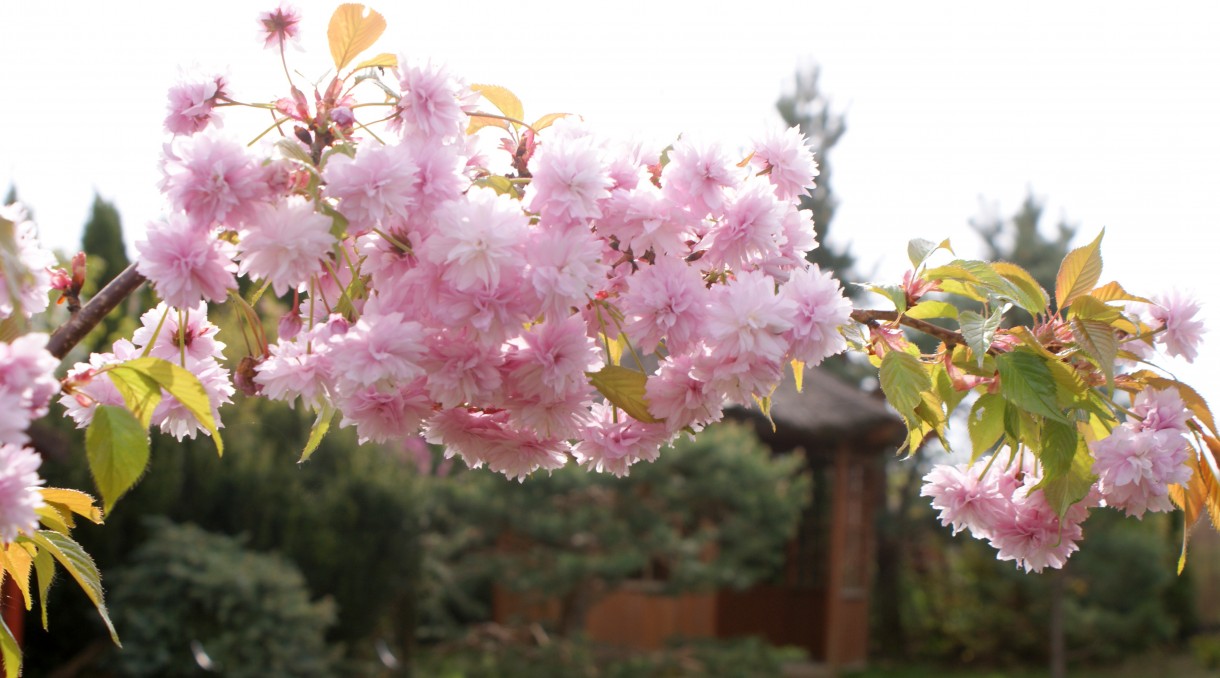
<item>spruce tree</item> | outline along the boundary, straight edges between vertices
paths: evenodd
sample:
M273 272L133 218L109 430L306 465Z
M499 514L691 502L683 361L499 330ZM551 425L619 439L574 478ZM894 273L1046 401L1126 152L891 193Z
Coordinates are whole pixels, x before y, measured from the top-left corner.
M82 239L82 248L89 257L90 262L98 266L98 287L102 287L130 264L125 248L120 216L113 204L103 199L95 193L90 216L84 228Z

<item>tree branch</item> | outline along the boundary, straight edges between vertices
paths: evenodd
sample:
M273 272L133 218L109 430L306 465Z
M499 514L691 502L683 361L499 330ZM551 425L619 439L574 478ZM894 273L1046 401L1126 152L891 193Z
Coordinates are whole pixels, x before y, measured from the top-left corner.
M52 333L46 349L57 358L62 359L74 347L113 310L144 283L146 278L136 270L136 265L132 264L119 274L66 322Z
M949 347L956 345L967 345L963 337L959 332L947 329L922 320L911 318L896 311L870 310L858 310L851 311L851 318L857 322L871 326L876 324L880 321L892 322L896 321L900 324L941 340Z

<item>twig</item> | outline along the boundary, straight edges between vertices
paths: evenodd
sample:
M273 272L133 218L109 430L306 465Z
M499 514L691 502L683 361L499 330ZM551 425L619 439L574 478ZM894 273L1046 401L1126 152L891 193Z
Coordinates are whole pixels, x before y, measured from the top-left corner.
M117 276L74 314L67 322L52 333L46 349L57 358L62 359L73 348L113 310L144 283L146 278L136 270L136 265L132 264Z
M853 310L850 317L857 322L867 325L874 325L881 321L892 322L896 321L900 324L941 340L949 347L956 345L967 345L961 333L944 328L928 322L900 314L896 311L870 310Z

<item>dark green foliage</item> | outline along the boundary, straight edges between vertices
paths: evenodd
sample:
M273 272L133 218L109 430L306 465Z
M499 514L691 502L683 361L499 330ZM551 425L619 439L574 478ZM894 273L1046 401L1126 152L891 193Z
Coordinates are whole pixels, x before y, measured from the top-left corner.
M120 216L114 205L95 194L90 216L84 227L82 238L82 249L89 257L90 263L98 267L97 286L101 287L130 264L125 248Z
M334 620L334 605L330 601L312 602L299 569L281 557L253 552L231 537L210 533L191 525L175 525L161 519L151 523L151 537L134 553L130 564L112 574L110 601L125 648L116 656L125 676L161 676L224 675L232 678L272 676L331 676L329 652L323 633Z
M846 130L845 116L832 111L830 102L821 91L818 84L820 71L817 67L796 72L794 91L783 95L775 104L786 126L799 126L802 132L809 140L820 170L815 189L800 200L800 208L812 210L815 232L820 246L809 254L808 259L824 269L831 269L839 280L844 282L852 280L851 268L856 258L845 248L840 250L828 244L826 240L838 203L831 185L831 166L828 156L830 151L838 142ZM847 286L846 291L852 295L857 289L853 286Z
M484 676L503 678L771 678L782 675L784 663L803 660L803 652L798 649L773 647L758 639L685 642L678 646L654 652L631 652L618 648L603 647L581 639L548 639L542 644L516 639L507 642L501 637L474 637L430 651L423 656L416 675L452 678L480 678Z
M560 631L571 633L583 628L584 614L598 598L630 579L652 580L658 590L671 593L727 587L744 588L772 575L784 561L784 545L795 531L809 488L800 456L774 457L745 426L728 424L707 428L696 441L682 440L662 452L656 462L636 464L626 478L594 473L571 465L548 476L536 475L519 484L482 471L463 473L455 480L465 488L463 507L468 525L482 526L489 539L499 535L498 546L477 560L498 583L561 600Z

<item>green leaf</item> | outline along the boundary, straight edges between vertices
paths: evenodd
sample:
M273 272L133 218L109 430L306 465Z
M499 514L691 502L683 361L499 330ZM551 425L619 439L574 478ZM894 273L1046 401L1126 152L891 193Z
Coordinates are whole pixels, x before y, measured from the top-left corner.
M298 463L307 461L316 450L327 433L333 420L336 410L329 404L323 404L322 411L319 412L311 431L305 447Z
M1039 355L1022 349L995 356L995 358L1001 381L1000 386L1000 395L1013 405L1032 414L1043 416L1052 420L1067 423L1067 419L1057 405L1055 382L1050 369Z
M904 352L891 350L885 354L880 366L880 383L888 402L901 414L909 420L914 418L915 409L922 401L922 392L931 388L932 384L930 375L918 358Z
M130 489L143 474L148 465L150 457L149 439L145 428L127 409L106 405L99 405L86 432L86 452L91 473L103 500L103 510L108 514L118 499Z
M20 645L4 621L0 618L0 654L3 660L5 678L17 678L21 675L22 663L22 653Z
M77 582L95 606L109 631L111 638L115 645L121 647L117 633L111 621L105 604L100 574L92 559L79 544L68 536L54 531L40 530L29 538L53 556Z
M1112 387L1114 382L1114 366L1118 353L1118 341L1114 329L1106 323L1093 320L1085 320L1077 319L1072 321L1072 330L1074 339L1080 348L1091 358L1095 361L1106 377L1107 385ZM1077 300L1077 305L1082 298Z
M198 378L182 367L168 361L152 357L142 357L114 366L114 370L133 370L152 379L163 389L179 401L211 435L216 446L219 455L223 455L223 443L213 416L209 398Z
M1006 404L1003 398L995 394L984 394L974 403L969 414L968 423L968 431L972 446L972 463L985 453L993 448L1005 436L1005 418Z
M958 318L961 332L967 344L973 352L976 358L978 366L982 366L983 360L994 339L995 334L1003 321L1003 309L996 309L990 316L985 318L975 311L962 311Z
M45 631L48 627L48 613L47 598L49 590L54 578L54 562L50 553L44 549L39 549L35 552L33 563L39 591L38 595L42 625Z
M1088 245L1072 250L1064 259L1057 274L1055 291L1057 307L1063 309L1070 305L1077 297L1089 294L1097 284L1102 271L1102 261L1100 247L1104 232L1104 228L1092 243Z
M931 255L940 249L944 249L952 253L953 251L950 245L950 241L947 239L938 244L928 240L918 238L909 241L907 249L909 258L912 264L913 268L917 269L926 262Z
M995 271L1012 285L1018 292L1020 298L1012 300L1019 306L1033 315L1037 315L1045 310L1049 302L1047 294L1033 276L1020 266L1007 262L995 262L991 264Z
M342 69L362 52L372 46L385 30L386 24L383 16L361 4L347 3L339 6L331 17L327 32L329 47L337 69Z
M900 313L907 309L906 292L898 285L884 285L869 283L860 283L859 286L885 297L892 302Z
M959 313L957 307L947 302L936 300L920 300L916 305L909 308L904 314L909 317L922 320L927 320L937 318L945 318L956 319Z
M1067 423L1048 420L1044 422L1040 438L1041 448L1038 455L1043 467L1044 479L1053 480L1066 474L1070 471L1073 460L1078 448L1080 435L1075 425Z
M1041 490L1049 506L1061 517L1074 504L1084 499L1089 492L1096 478L1092 473L1092 457L1089 453L1087 444L1082 436L1077 436L1075 451L1071 458L1071 463L1065 472L1057 476L1045 475L1035 488Z
M636 420L647 423L661 422L649 412L646 391L647 374L639 371L615 365L607 365L597 372L586 373L592 386L596 389L611 403L624 411Z
M162 401L162 389L156 381L144 374L136 370L126 369L119 365L108 370L107 374L116 388L123 397L127 409L136 417L142 428L148 429L151 423L151 418L156 407Z

